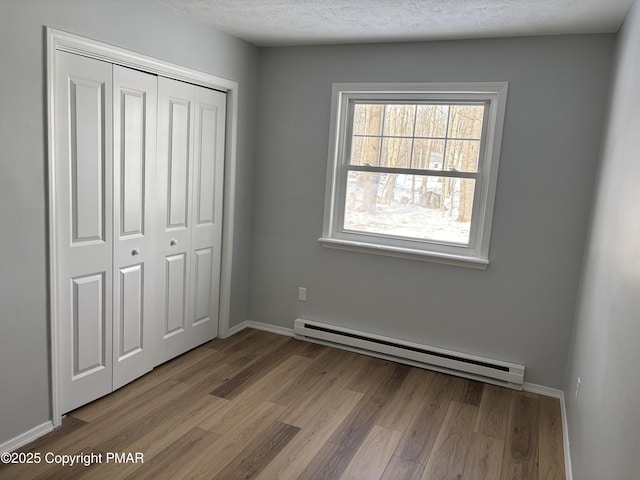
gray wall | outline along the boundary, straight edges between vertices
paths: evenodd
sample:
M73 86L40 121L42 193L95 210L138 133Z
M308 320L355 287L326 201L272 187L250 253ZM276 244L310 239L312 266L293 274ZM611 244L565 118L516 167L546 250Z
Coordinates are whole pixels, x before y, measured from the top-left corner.
M603 479L632 480L639 478L640 466L640 377L637 372L640 361L640 192L640 5L636 2L626 19L619 37L612 96L586 256L565 389L574 478L581 480L599 480ZM575 397L576 381L581 376L580 397Z
M376 333L524 364L527 368L526 381L556 388L562 388L595 172L601 140L614 35L590 35L400 44L280 48L263 49L261 55L250 320L291 328L296 317L324 321ZM487 271L323 248L317 241L321 234L326 171L331 82L437 82L442 81L510 81L490 254L491 264ZM297 302L297 286L308 287L308 302Z
M241 95L239 99L238 150L235 238L232 280L231 325L246 321L249 277L253 170L258 57L257 48L205 26L153 1L143 0L0 0L0 192L0 356L0 444L50 419L49 379L47 211L45 73L45 39L43 26L49 26L129 49L164 60L238 81Z

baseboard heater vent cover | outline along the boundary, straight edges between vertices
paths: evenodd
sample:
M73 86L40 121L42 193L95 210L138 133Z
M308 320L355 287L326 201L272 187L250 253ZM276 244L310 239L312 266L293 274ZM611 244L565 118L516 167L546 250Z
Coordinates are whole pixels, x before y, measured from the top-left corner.
M296 319L294 325L294 333L296 338L332 346L445 373L507 387L518 390L522 390L524 379L525 366L429 346L318 322L302 319Z

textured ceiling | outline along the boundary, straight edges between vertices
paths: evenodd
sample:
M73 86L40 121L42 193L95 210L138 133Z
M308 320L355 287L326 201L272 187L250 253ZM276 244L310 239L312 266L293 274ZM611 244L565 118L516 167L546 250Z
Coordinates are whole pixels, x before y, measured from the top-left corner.
M157 0L189 16L214 26L220 30L260 46L270 46L454 39L561 34L617 32L633 0Z

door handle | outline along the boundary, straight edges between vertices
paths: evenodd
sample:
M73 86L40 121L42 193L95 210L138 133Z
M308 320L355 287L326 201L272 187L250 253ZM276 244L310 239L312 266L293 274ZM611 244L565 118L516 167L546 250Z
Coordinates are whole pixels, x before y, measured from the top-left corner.
M136 248L131 251L131 255L134 256L139 255L140 251L138 248Z
M176 239L173 239L169 241L170 245L171 246L176 246L178 243Z

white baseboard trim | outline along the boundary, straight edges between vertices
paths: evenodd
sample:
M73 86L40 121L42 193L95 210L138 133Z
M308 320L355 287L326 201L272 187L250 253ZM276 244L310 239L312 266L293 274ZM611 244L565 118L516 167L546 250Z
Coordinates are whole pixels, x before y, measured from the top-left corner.
M281 327L263 323L251 321L247 321L247 327L282 335L291 337L295 336L292 328Z
M560 399L562 419L563 443L565 463L565 472L566 480L573 480L572 471L572 465L570 455L570 447L569 438L568 421L567 416L565 399L563 394Z
M563 398L563 392L564 391L532 383L524 382L523 387L523 391L528 392L559 399Z
M258 330L264 331L281 335L286 336L293 337L294 335L293 329L289 328L272 325L259 322L251 321L245 321L229 329L226 336L224 338L231 336L247 328L252 328Z
M11 452L31 442L44 435L54 430L53 421L48 421L35 427L20 435L1 444L0 445L0 453Z
M247 321L245 321L235 326L228 329L226 335L220 338L227 338L247 328Z

